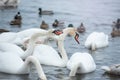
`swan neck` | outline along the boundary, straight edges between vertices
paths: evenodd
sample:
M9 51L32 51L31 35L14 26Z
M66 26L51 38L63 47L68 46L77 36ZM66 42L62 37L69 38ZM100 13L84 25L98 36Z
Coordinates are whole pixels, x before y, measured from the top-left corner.
M28 56L30 57L27 57L25 61L25 65L27 65L28 67L29 63L33 63L33 66L34 64L38 73L39 78L43 80L47 80L46 75L45 75L41 65L39 61L36 57L32 56Z
M66 51L65 52L63 41L58 41L58 48L63 60L65 60L67 62L68 61L68 57Z
M75 76L76 73L78 68L80 67L80 63L77 63L74 65L73 66L71 69L69 76Z
M24 59L29 56L32 55L35 47L35 40L40 36L44 36L49 34L49 32L42 33L40 32L38 33L36 33L32 35L28 44L28 47L24 54L22 55L22 59Z
M96 50L96 47L94 41L91 45L91 50L94 51Z
M60 35L62 38L64 40L66 36L70 33L71 29L72 28L66 28L63 30L63 34Z

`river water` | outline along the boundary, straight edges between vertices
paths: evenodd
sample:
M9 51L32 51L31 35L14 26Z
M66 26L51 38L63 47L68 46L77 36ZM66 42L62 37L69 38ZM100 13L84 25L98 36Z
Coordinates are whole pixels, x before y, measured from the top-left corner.
M54 67L50 66L44 66L43 64L43 68L47 77L48 80L120 80L120 78L119 76L109 75L104 74L104 71L103 71L99 68L104 65L109 65L116 64L120 63L120 37L118 37L112 38L110 35L112 29L111 24L112 26L112 22L117 20L117 18L120 18L120 0L21 0L21 1L17 8L11 9L1 9L0 12L0 28L5 29L16 32L26 29L34 27L35 28L39 28L42 20L45 20L49 25L51 29L53 27L51 26L54 20L57 19L62 21L65 23L65 27L72 23L75 27L78 27L79 26L81 22L83 22L86 28L86 32L82 34L80 34L80 45L76 43L72 37L67 37L65 41L65 48L67 53L69 57L69 59L71 55L76 52L89 52L93 57L97 66L97 68L94 72L86 74L78 74L74 77L70 77L68 76L69 72L69 70L65 68ZM104 48L98 49L97 50L92 52L85 48L84 43L89 34L94 31L103 32L107 34L109 37L109 46ZM32 70L30 74L28 75L12 75L0 73L0 80L37 80L38 76L36 70L35 71L33 67ZM20 11L23 18L21 27L15 26L10 26L9 23L13 18L14 16L18 11ZM51 16L47 15L40 17L38 14L38 8L40 7L44 9L42 10L53 10L55 14Z

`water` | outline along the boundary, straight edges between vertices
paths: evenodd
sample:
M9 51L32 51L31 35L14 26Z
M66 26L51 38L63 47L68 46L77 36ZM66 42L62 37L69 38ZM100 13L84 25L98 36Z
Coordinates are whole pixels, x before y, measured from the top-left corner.
M18 8L14 9L9 9L3 10L5 9L0 10L0 28L5 29L16 32L19 31L30 28L35 27L35 28L39 28L42 20L45 20L49 25L51 29L52 27L51 25L55 19L61 20L65 22L65 26L69 26L67 25L71 23L76 27L78 27L79 26L81 22L83 22L86 28L86 32L82 34L80 34L80 43L82 44L78 45L71 37L67 37L65 41L65 48L69 57L69 59L71 55L76 52L89 52L93 57L96 63L97 67L96 71L92 72L93 73L85 74L81 75L79 74L74 77L70 77L68 76L69 72L69 70L65 68L53 67L47 66L43 66L43 68L47 77L48 80L120 80L120 77L118 76L108 75L104 75L104 71L103 71L99 68L104 65L108 65L117 64L120 62L120 41L120 37L112 38L110 35L112 28L111 26L113 21L114 21L118 18L120 18L120 0L73 0L50 0L52 1L46 0L21 0L20 4L19 4ZM109 35L109 45L108 47L99 49L93 52L90 51L84 47L84 43L88 35L94 31L101 31ZM33 71L28 75L12 75L0 73L0 80L37 80L38 76L37 77L37 72L32 68ZM14 26L10 26L9 23L13 18L14 16L18 11L20 11L23 18L23 22L21 27ZM54 15L50 16L44 16L40 17L38 14L38 8L42 6L43 10L52 10L56 13ZM68 42L69 39L69 44Z

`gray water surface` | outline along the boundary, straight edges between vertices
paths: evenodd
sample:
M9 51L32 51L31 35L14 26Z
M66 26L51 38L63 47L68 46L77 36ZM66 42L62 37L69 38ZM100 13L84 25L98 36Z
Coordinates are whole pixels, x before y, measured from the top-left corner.
M104 65L109 65L116 64L120 63L120 37L112 38L110 35L112 28L111 26L113 21L114 21L118 18L120 18L120 0L21 0L21 1L18 7L14 9L1 9L0 12L0 28L5 29L16 32L26 29L34 27L35 28L39 28L42 20L45 20L49 25L51 29L53 27L51 26L54 20L57 19L65 22L65 27L66 27L71 23L76 27L78 27L79 26L81 22L83 22L86 28L86 32L82 34L80 34L80 45L76 43L72 37L67 37L65 41L65 48L67 53L69 57L69 59L71 55L76 52L89 52L93 57L97 66L97 68L94 72L86 74L78 74L74 77L69 77L69 70L65 68L54 67L50 66L46 66L42 65L48 80L120 80L120 76L108 75L104 74L104 71L103 71L99 68ZM109 46L104 48L98 49L96 51L92 52L85 48L84 43L89 34L94 31L103 32L109 35ZM38 76L36 71L33 66L29 75L12 75L8 74L0 73L0 80L37 80L38 78ZM13 19L14 15L19 11L20 11L23 18L23 19L21 27L8 25L10 24L8 23ZM42 6L43 10L53 10L55 14L51 16L47 15L40 17L38 14L38 8Z

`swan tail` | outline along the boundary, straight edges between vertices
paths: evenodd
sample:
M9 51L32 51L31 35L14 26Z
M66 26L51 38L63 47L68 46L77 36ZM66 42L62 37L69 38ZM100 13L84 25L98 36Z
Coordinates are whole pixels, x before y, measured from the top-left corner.
M110 72L111 69L107 66L102 66L101 69L107 72Z
M45 75L41 65L39 61L36 57L32 56L30 56L26 58L26 60L29 64L30 62L34 64L37 70L39 78L41 78L43 80L47 80L46 75Z
M78 68L79 68L80 64L81 63L78 63L74 65L71 69L69 76L75 76L76 73Z

